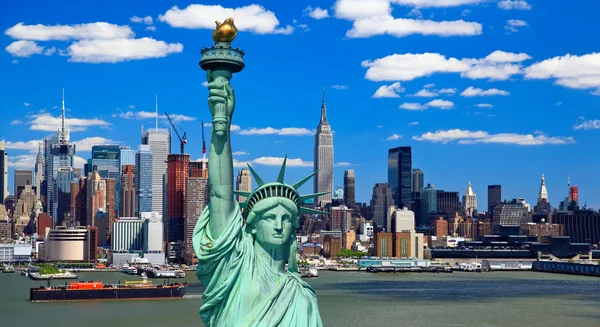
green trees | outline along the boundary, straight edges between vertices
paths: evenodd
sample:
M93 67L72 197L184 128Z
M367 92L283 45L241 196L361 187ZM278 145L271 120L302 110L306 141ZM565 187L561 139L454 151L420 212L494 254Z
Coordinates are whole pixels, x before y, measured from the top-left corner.
M336 256L341 258L356 257L364 257L368 255L366 252L355 251L347 249L341 249L340 252L337 253Z

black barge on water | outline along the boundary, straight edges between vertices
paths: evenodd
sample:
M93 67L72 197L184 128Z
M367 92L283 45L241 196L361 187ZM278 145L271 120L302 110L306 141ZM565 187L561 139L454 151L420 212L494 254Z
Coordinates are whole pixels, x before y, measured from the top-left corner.
M129 281L124 284L104 284L101 282L71 282L65 285L30 288L30 298L31 302L63 301L100 300L141 299L174 299L181 298L186 294L188 287L187 283L178 283L154 285L149 281Z

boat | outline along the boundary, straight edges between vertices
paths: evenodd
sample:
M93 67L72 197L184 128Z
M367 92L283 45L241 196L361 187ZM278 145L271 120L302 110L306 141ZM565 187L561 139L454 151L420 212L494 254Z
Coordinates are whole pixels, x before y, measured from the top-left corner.
M4 265L3 273L15 273L15 268L13 266L7 265L5 267Z
M65 285L30 288L30 301L35 302L62 301L101 300L142 299L174 299L181 298L186 294L188 287L187 283L177 283L153 285L151 281L144 280L140 281L126 281L125 284L104 284L98 281L74 282Z
M318 277L318 270L314 267L299 267L298 270L299 272L301 277Z
M174 273L176 273L176 277L179 278L185 278L186 276L185 271L183 270L178 270Z
M130 266L124 266L122 270L124 272L131 275L137 275L137 268Z

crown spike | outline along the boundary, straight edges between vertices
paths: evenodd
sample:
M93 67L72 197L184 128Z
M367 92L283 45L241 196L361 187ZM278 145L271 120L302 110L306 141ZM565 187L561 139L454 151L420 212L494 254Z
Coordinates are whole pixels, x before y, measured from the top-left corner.
M299 181L292 185L292 186L294 189L298 189L300 187L305 183L319 171L318 169L317 171L316 171L305 177Z
M284 179L286 164L287 158L287 154L286 154L283 161L280 171L277 178L277 182L279 183L283 183Z
M328 194L330 192L318 192L320 193L316 193L301 195L299 199L300 203L308 199L315 198L319 196Z
M330 214L327 212L321 211L304 207L300 207L299 210L299 214Z
M251 173L256 181L259 187L265 184L258 174L255 171L250 165L251 164L247 164Z

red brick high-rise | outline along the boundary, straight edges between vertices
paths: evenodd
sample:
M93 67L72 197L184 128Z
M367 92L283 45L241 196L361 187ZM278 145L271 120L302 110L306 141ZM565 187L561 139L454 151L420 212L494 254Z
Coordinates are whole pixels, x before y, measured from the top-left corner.
M122 170L120 192L120 200L119 217L136 217L136 205L137 201L136 197L135 180L135 165L123 165Z
M87 201L87 178L81 177L77 182L71 182L71 212L75 223L81 226L87 226L87 207L86 209Z
M569 189L569 195L572 201L579 202L578 199L578 187L576 186L570 186Z
M112 225L116 220L117 209L116 206L116 179L112 178L105 179L106 183L106 207L105 209L108 215L108 234L111 235L112 231Z
M184 233L185 202L186 196L186 180L188 175L190 160L190 156L185 154L169 154L167 161L167 217L167 241L172 242L183 241Z

